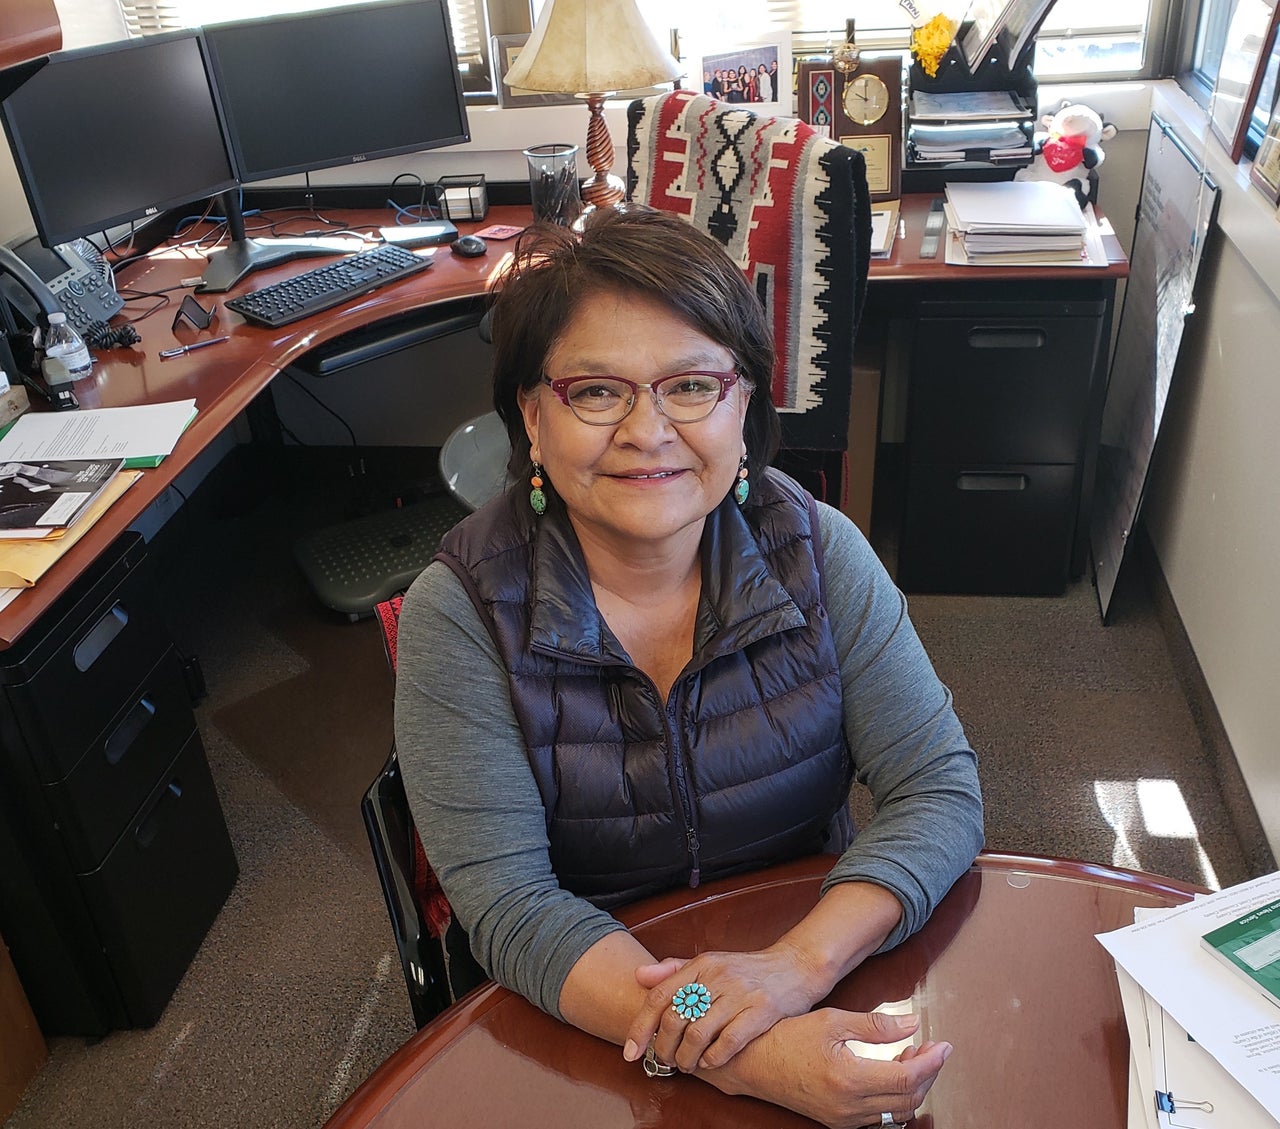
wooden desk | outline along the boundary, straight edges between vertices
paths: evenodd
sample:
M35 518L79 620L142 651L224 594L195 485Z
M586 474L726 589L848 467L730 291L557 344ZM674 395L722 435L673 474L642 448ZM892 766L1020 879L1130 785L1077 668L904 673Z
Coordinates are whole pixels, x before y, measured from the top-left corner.
M196 295L204 306L218 305L218 321L199 334L184 324L176 335L169 329L178 300L138 324L144 341L134 348L99 351L92 377L74 386L83 407L106 407L195 398L199 414L168 459L141 479L33 588L0 613L0 651L12 645L70 585L250 403L281 370L320 344L373 323L431 306L482 295L514 245L510 242L491 242L488 255L467 260L440 248L431 269L342 306L275 330L249 326L240 316L221 309L222 295ZM1127 261L1113 237L1108 245L1113 264L1105 269L1060 268L950 267L941 258L920 258L921 241L932 195L904 197L900 208L903 231L889 260L872 260L870 297L861 335L873 346L882 321L905 300L958 294L1002 296L1035 292L1059 295L1085 289L1110 301L1116 279L1127 274ZM862 369L855 378L854 399L859 406L850 435L856 457L849 492L868 531L871 481L879 422L878 369ZM156 254L123 272L120 286L155 292L203 273L203 254L177 248ZM247 277L232 293L255 288L329 261L303 258ZM458 224L463 234L492 223L527 224L531 213L524 206L494 206L482 224ZM232 335L228 343L171 360L160 360L159 351L220 333ZM386 211L325 211L353 225L386 223ZM303 215L296 230L315 225Z
M1134 906L1168 906L1189 900L1195 888L1170 880L1085 864L985 853L944 900L922 931L889 954L872 958L841 983L828 1002L858 1011L906 1000L922 1018L922 1037L950 1040L956 1049L912 1125L921 1129L1080 1129L1124 1129L1127 1123L1128 1039L1111 960L1093 934L1132 923ZM539 1129L578 1125L601 1129L732 1126L736 1129L786 1129L814 1123L755 1099L726 1096L694 1078L651 1080L618 1049L550 1018L504 988L491 984L481 987L416 1034L354 1093L329 1122L327 1129ZM618 914L656 954L688 954L711 949L754 949L771 943L811 908L831 859L817 858L648 900Z
M249 325L238 315L222 309L222 299L333 261L325 258L301 259L250 275L227 294L195 295L205 308L217 307L217 321L199 334L184 322L175 335L169 328L182 293L168 306L137 324L144 341L131 349L98 350L92 377L73 386L82 407L92 408L195 399L199 413L168 458L147 472L33 588L0 613L0 650L10 647L89 564L144 512L282 370L316 346L374 322L430 306L483 295L493 274L501 268L513 243L493 242L487 255L469 260L440 248L430 269L345 305L274 330ZM144 262L125 270L118 286L155 292L203 273L204 256L190 251L157 252ZM161 360L161 350L222 334L231 334L229 342L174 359ZM483 224L459 224L464 234L490 223L528 223L528 208L494 207ZM385 224L387 211L342 213L350 223ZM144 300L131 303L126 312L146 307Z

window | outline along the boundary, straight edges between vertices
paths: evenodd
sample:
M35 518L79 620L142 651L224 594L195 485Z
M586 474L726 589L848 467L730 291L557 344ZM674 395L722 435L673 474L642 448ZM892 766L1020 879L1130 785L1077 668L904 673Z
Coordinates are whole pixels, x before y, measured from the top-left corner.
M1043 80L1151 77L1168 72L1160 55L1164 28L1169 15L1169 0L1056 0L1038 34L1034 72ZM825 51L833 36L842 35L846 17L855 16L860 44L875 47L904 47L908 42L909 28L899 0L862 0L853 8L844 0L708 0L694 6L685 0L639 0L654 29L677 27L685 41L733 42L741 36L742 27L760 27L763 35L778 29L791 29L795 51ZM941 10L962 18L969 5L967 0L917 0L927 14Z
M1253 46L1263 51L1264 69L1257 95L1248 110L1249 122L1244 151L1251 160L1265 131L1276 96L1277 72L1280 68L1280 41L1265 38L1273 34L1275 19L1272 0L1202 0L1183 24L1178 83L1203 107L1209 109L1218 89L1218 98L1246 91L1250 85L1258 55L1241 56L1238 45L1230 46L1231 38L1246 33Z
M216 22L225 22L257 16L275 15L349 4L353 0L119 0L130 36L140 36ZM490 90L488 61L487 26L484 0L447 0L454 40L465 92L486 92Z

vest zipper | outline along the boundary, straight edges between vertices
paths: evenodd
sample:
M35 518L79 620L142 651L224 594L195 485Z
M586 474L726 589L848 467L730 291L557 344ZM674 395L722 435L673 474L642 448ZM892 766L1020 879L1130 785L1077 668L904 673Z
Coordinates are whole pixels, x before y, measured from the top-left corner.
M685 822L686 844L691 859L689 881L689 888L696 889L700 883L700 842L696 825L695 810L689 791L674 722L671 715L670 699L663 708L663 716L666 723L669 755Z

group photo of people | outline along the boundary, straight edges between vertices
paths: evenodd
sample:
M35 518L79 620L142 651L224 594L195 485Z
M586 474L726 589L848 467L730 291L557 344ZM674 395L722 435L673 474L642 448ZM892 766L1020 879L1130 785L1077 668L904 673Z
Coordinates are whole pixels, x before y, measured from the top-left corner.
M733 103L772 103L780 100L779 62L777 46L749 48L729 53L706 56L703 61L703 92L716 99Z

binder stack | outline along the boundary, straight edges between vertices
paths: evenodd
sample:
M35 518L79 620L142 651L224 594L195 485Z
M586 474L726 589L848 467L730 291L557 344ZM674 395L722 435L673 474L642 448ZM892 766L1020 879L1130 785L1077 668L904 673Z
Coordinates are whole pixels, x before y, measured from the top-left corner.
M963 262L990 265L1028 265L1079 264L1089 259L1090 220L1079 207L1073 192L1061 185L1043 181L981 182L948 183L944 211Z

